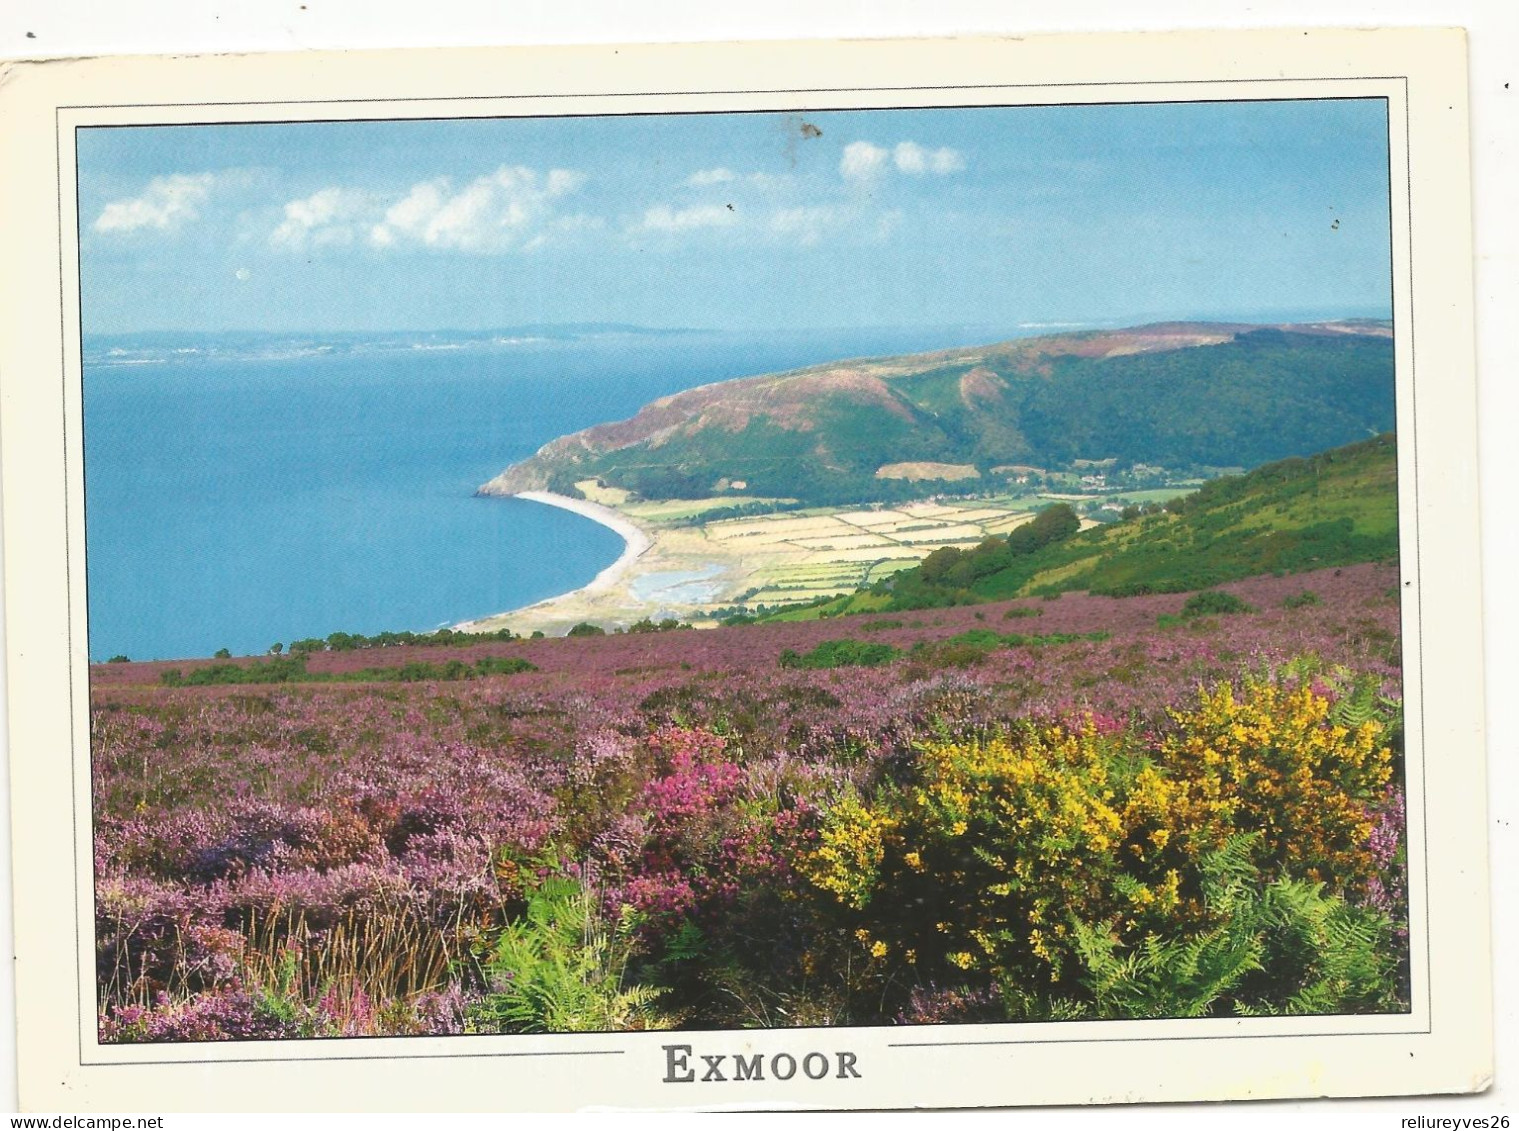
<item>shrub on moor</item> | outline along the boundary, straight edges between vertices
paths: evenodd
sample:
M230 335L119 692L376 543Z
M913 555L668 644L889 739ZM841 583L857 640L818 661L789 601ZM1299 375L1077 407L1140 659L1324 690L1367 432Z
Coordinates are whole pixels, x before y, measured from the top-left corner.
M1156 739L1088 717L1074 725L1024 723L976 740L925 743L915 779L881 787L873 797L847 796L824 817L816 845L800 861L800 871L821 894L838 928L852 933L871 961L903 969L906 982L976 976L1012 996L1057 988L1079 995L1085 966L1077 932L1099 923L1116 946L1136 946L1150 937L1173 939L1212 926L1221 904L1206 897L1207 862L1240 837L1249 844L1248 861L1262 882L1310 882L1331 898L1361 890L1377 870L1367 845L1373 826L1372 807L1385 791L1392 759L1376 720L1353 730L1331 723L1329 699L1312 691L1252 681L1238 699L1228 686L1202 694L1196 709L1172 712L1172 732Z

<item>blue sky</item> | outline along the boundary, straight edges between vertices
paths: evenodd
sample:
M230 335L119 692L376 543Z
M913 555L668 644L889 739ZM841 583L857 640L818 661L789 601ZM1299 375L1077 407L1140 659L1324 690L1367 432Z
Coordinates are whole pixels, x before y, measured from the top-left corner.
M1279 312L1385 316L1390 306L1386 114L1382 100L1007 108L85 129L77 135L85 331L483 329L533 323L611 321L675 327L744 328L967 325L1116 321L1178 316L1253 317Z

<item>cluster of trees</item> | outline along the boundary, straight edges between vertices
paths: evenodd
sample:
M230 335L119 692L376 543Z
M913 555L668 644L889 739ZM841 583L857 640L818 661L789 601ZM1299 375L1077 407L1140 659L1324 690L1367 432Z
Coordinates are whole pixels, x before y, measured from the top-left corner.
M737 504L709 509L671 522L670 525L680 527L698 527L709 523L734 519L760 516L804 508L805 504L796 500L764 500Z
M289 657L295 658L323 652L344 652L374 648L471 644L511 641L522 638L508 629L489 632L461 632L447 627L428 633L386 631L370 636L355 633L335 632L324 638L306 638L297 640L288 645ZM282 642L276 642L267 649L270 656L277 658L285 655L288 647ZM233 657L230 649L224 647L213 653L213 659L229 660ZM108 663L128 663L131 659L124 654L111 656Z
M1027 557L1048 546L1064 541L1080 530L1080 519L1070 505L1059 503L1045 508L1031 521L1002 536L990 536L970 550L945 546L932 552L915 568L884 579L875 586L878 591L892 593L892 608L899 609L931 607L976 601L969 589L979 580L1007 569L1017 559Z
M664 632L692 628L691 623L681 622L674 618L665 618L657 622L649 618L645 618L627 627L628 634L638 634Z
M799 653L793 649L785 649L778 658L781 668L798 669L828 669L851 666L877 666L891 662L902 654L900 649L884 642L869 642L850 639L839 639L821 643L807 653Z
M585 500L584 492L576 485L580 477L572 469L557 469L550 474L545 488L552 493L571 498Z
M513 674L539 669L521 657L483 657L470 664L456 658L441 663L414 662L388 667L373 667L343 672L312 672L307 669L307 654L288 655L245 664L223 663L192 669L188 674L177 668L162 671L160 678L163 684L174 687L237 684L265 684L351 682L413 682L466 680L484 676Z
M639 634L656 633L693 628L690 623L679 621L673 618L666 618L657 622L649 618L645 618L625 628L614 628L614 634ZM565 635L570 637L603 636L607 634L602 626L589 622L580 622L570 628Z
M487 632L463 632L445 627L430 633L398 632L387 631L371 636L337 631L324 638L309 638L297 640L289 645L291 655L304 655L319 652L344 652L364 649L403 646L428 646L485 643L516 640L521 638L509 629ZM286 647L277 641L268 651L278 657ZM226 658L226 649L217 654L217 658Z

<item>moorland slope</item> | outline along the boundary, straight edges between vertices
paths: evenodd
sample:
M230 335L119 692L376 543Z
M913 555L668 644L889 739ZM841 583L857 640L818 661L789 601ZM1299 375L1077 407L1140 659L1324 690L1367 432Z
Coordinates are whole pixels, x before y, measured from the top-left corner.
M574 496L576 482L590 477L648 499L699 498L731 492L823 505L922 498L937 473L956 492L997 484L1024 470L1080 467L1086 461L1183 469L1247 468L1292 456L1302 456L1392 429L1395 420L1391 327L1376 321L1261 326L1171 322L1122 330L1088 331L898 357L848 361L706 385L653 401L633 417L560 437L480 488L484 496L545 489Z

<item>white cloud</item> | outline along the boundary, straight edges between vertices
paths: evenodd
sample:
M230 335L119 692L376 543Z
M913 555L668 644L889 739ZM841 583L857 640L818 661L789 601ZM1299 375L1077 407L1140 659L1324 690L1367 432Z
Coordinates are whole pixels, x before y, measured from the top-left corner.
M547 191L550 196L559 196L574 192L584 185L587 179L586 175L578 171L563 169L554 169L549 172L547 179ZM530 170L517 169L518 173L531 173ZM498 176L505 170L498 170Z
M959 152L951 148L945 147L934 150L930 160L930 167L935 174L946 175L961 171L966 167L965 159Z
M737 174L723 166L711 169L701 170L694 173L687 179L686 184L693 187L702 187L729 182L737 179Z
M946 175L965 169L965 160L959 152L949 147L930 149L912 141L903 141L890 150L861 140L846 145L840 164L840 172L846 179L868 180L886 172L892 164L898 172L914 176L927 174Z
M368 195L337 187L323 188L309 197L288 202L284 207L284 219L269 237L274 245L296 248L308 246L352 244L358 236L366 214L373 211L374 205Z
M630 227L630 231L674 233L703 228L726 227L736 223L738 218L735 210L721 205L702 205L679 209L660 205L647 209L642 218Z
M413 186L408 195L390 207L385 214L383 221L372 228L370 235L371 242L378 246L387 247L397 242L400 234L413 233L424 229L428 219L442 208L449 182L446 177L435 181L419 183Z
M848 221L847 217L831 206L799 206L775 211L771 216L769 225L770 231L788 241L806 246L817 244L828 230Z
M846 179L867 179L876 175L884 170L890 155L888 150L864 141L857 141L848 144L844 149L840 164L840 172Z
M926 149L910 140L898 144L894 150L894 158L896 166L902 172L913 174L920 174L926 171L929 163L930 155Z
M477 178L455 192L448 177L417 183L405 196L391 205L369 231L369 242L381 248L407 244L480 253L498 252L543 243L545 230L551 227L556 200L577 190L585 181L584 173L556 168L545 174L523 166L503 166L493 173Z
M719 234L724 242L744 245L780 245L808 249L828 241L878 242L889 238L904 222L901 211L880 211L862 200L827 199L801 203L730 208L725 204L703 204L680 208L663 204L651 206L623 226L631 247L640 245L654 236L653 247L668 248L680 246L689 238L710 238Z
M214 174L175 174L153 178L138 197L108 203L92 226L98 232L132 232L147 228L163 231L197 218L200 205L205 202L215 181Z
M961 171L965 168L964 158L957 150L946 147L930 150L914 142L906 141L897 145L893 151L894 162L899 171L913 175L921 175L929 172L939 175L946 175Z

